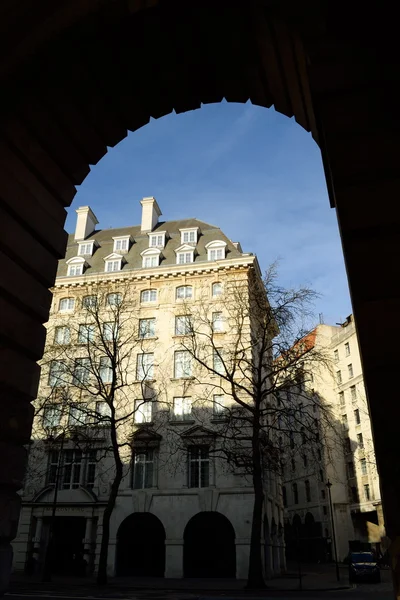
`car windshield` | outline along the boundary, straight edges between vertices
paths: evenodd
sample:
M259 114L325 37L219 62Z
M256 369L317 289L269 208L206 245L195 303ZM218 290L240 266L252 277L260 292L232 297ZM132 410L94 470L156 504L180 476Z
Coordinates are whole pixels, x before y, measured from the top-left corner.
M351 557L352 562L357 563L369 563L376 562L372 554L368 553L353 553Z

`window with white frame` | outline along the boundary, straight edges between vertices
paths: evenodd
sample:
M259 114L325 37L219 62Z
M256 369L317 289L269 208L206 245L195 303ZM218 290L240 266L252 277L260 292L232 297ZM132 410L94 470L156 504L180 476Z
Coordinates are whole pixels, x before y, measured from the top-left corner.
M117 292L118 293L112 293L108 294L106 300L106 304L108 307L119 306L121 305L122 301L122 294Z
M142 290L140 297L140 299L142 303L149 302L156 302L157 300L157 290L153 289Z
M216 240L206 244L205 248L207 249L208 256L208 260L211 261L220 260L225 259L226 246L226 242L220 240Z
M79 325L78 334L78 343L82 344L86 343L84 344L90 343L94 341L96 328L95 324L81 324Z
M349 378L353 378L354 375L353 370L353 366L354 365L350 364L348 366L348 374Z
M69 344L70 342L71 337L70 332L70 328L66 326L60 326L55 328L55 335L54 340L55 344L64 345Z
M221 282L214 282L212 286L212 297L214 297L214 298L222 295L223 291L222 284Z
M97 304L97 296L95 295L88 295L83 297L82 302L82 307L86 309L92 309L96 308Z
M146 401L142 399L137 399L139 400L135 400L134 408L135 412L134 419L135 423L139 424L142 423L150 423L152 420L152 401Z
M60 455L58 450L52 450L49 454L47 477L46 481L47 485L55 485L57 478L57 473L60 466L59 462L60 460Z
M105 260L105 272L109 273L110 272L116 272L121 270L122 260L121 258L113 258L115 259L111 259Z
M334 360L337 364L339 361L339 352L336 348L336 350L334 350Z
M62 408L60 404L49 404L43 408L43 419L42 423L44 428L54 428L59 426L61 421L62 412Z
M74 489L79 488L81 484L82 468L82 461L83 455L82 450L75 449L71 450L65 450L63 453L63 466L61 474L62 484L62 489Z
M113 372L111 360L109 356L105 356L100 358L99 373L100 378L103 384L111 384L113 380Z
M350 346L349 342L347 342L344 344L345 352L345 356L349 356L350 354Z
M139 338L142 339L151 338L155 337L155 327L156 319L154 318L149 318L145 319L140 319L139 322Z
M216 312L212 313L212 329L214 333L219 333L223 332L224 329L223 324L223 316L222 312Z
M74 404L69 407L68 422L69 427L77 427L86 425L86 421L88 416L87 405L82 403L77 403L79 404Z
M364 458L360 460L361 470L362 475L366 475L368 474L367 465L367 460Z
M59 312L71 312L74 310L75 304L75 298L67 297L69 298L62 298L59 303Z
M227 411L226 401L225 396L224 394L217 394L213 395L213 411L215 415L222 415L226 413Z
M83 386L88 384L90 376L91 370L91 363L90 358L87 357L75 359L73 377L73 384L77 386Z
M339 403L341 407L344 407L345 405L345 399L344 392L342 391L340 392L339 393Z
M95 405L95 409L97 421L97 425L106 425L110 423L110 419L112 414L110 405L105 401L97 401Z
M68 276L79 276L83 274L83 270L84 264L82 263L80 264L72 264L68 265Z
M111 342L117 340L118 336L118 327L116 322L107 322L103 324L102 328L103 340L106 342Z
M177 261L176 259L177 264L182 264L193 263L194 261L194 251L187 251L183 252L178 252L177 255Z
M52 387L56 387L65 386L67 383L67 368L66 364L62 361L58 360L53 360L50 364L49 377L48 384Z
M179 351L175 351L174 356L174 378L184 378L192 376L192 358L189 352L190 351L183 350Z
M175 335L182 336L186 335L190 335L193 331L191 319L190 315L185 315L181 316L176 316L175 319Z
M214 371L220 374L222 374L225 372L223 358L222 359L223 349L221 348L215 348L213 351L213 367Z
M350 386L350 390L351 398L352 401L356 400L357 398L356 386L354 385L352 386Z
M173 401L173 411L174 419L178 421L188 420L192 419L192 397L175 397Z
M155 248L163 248L165 245L165 232L159 232L155 234L149 234L149 246Z
M123 237L114 237L113 239L114 241L113 252L127 252L129 249L130 236L125 236Z
M203 488L209 486L210 466L209 447L204 445L196 446L194 445L189 447L188 454L189 471L188 484L189 488Z
M342 383L342 375L340 370L336 372L336 381L338 385L341 385Z
M143 256L143 268L150 268L154 267L159 266L159 255L157 254L158 255Z
M181 234L181 242L182 244L187 243L197 243L197 228L193 229L182 229L180 230Z
M147 449L145 450L139 450L134 453L133 458L133 476L132 487L135 489L144 489L153 487L154 467L154 449Z
M191 299L193 296L193 290L192 286L188 285L184 285L186 286L180 286L176 288L176 299Z
M50 451L47 476L47 485L54 485L57 480L57 473L59 470L59 489L75 489L83 485L89 487L93 487L95 481L96 469L96 450L91 450L84 455L80 449L68 449L61 452L57 450Z
M80 256L92 256L93 252L94 241L90 242L79 243L78 254Z
M154 353L142 353L137 355L137 360L136 379L139 381L148 380L152 380L154 377Z

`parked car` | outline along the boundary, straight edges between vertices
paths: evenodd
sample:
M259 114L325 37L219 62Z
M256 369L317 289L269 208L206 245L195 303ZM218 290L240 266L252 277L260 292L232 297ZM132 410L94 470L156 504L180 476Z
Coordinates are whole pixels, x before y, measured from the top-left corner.
M364 581L369 581L377 583L380 583L381 577L380 569L376 558L372 552L351 552L349 555L349 582Z

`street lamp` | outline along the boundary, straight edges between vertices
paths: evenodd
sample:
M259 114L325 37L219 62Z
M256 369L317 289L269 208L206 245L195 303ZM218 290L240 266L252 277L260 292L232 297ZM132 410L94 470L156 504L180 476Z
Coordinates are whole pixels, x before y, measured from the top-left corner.
M337 581L340 581L340 577L337 552L336 539L333 510L332 504L331 491L332 484L328 478L326 485L328 489L329 498L330 506L331 519L332 531L332 535L334 547L335 559L336 571L336 575Z

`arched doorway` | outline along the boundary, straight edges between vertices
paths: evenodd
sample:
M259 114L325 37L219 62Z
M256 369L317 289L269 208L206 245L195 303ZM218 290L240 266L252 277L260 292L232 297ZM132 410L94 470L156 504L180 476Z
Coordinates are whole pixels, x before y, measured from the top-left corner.
M234 578L236 574L236 561L235 534L233 526L225 516L217 512L202 512L192 517L186 526L184 533L184 577L203 578Z
M165 530L160 520L154 515L150 513L133 513L122 522L118 530L117 537L116 576L151 577L163 577L165 569Z

